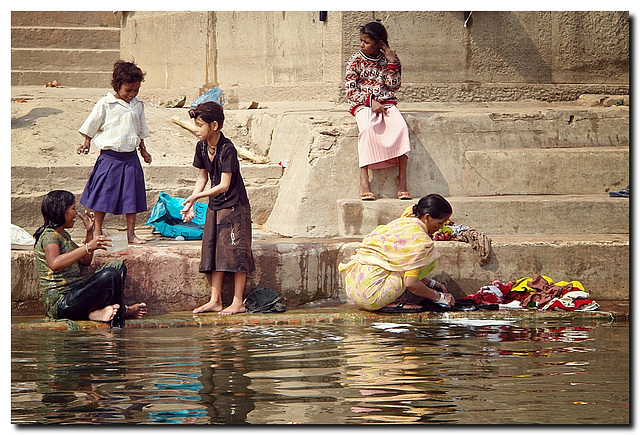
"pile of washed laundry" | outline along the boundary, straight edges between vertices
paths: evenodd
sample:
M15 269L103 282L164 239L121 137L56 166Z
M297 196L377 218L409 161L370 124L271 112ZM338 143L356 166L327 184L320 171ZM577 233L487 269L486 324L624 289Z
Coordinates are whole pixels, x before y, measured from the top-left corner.
M479 261L480 265L485 265L489 263L491 251L491 239L483 232L465 225L459 224L455 224L453 221L449 220L443 225L443 227L433 234L433 240L440 241L445 241L454 240L469 243L479 256Z
M491 285L484 286L474 294L458 299L457 303L480 307L498 305L498 309L529 308L551 311L593 311L599 309L599 304L591 298L579 281L566 281L554 282L550 277L535 273L533 277L525 277L513 282L503 283L499 280L493 281Z

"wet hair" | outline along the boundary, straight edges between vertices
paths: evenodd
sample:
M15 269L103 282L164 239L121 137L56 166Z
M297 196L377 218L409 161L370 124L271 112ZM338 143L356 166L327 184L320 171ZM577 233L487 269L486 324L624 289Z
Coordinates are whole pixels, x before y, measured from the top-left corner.
M369 23L365 25L360 28L360 33L368 35L374 42L382 41L385 45L389 46L388 41L388 37L387 32L384 26L378 22L374 21Z
M133 62L128 62L121 60L115 61L111 84L114 90L117 92L123 83L135 83L144 81L144 77L145 73Z
M421 198L415 206L414 204L412 211L415 216L421 217L428 213L433 219L440 219L451 215L453 210L449 202L445 198L438 194L430 194Z
M55 228L61 226L66 222L65 215L66 211L72 206L75 201L75 197L71 192L64 190L53 190L46 195L43 199L41 207L41 211L44 218L44 223L41 227L37 229L34 235L35 240L37 241L42 233L46 228Z
M224 114L222 106L215 102L209 101L211 102L205 102L198 105L194 108L189 111L189 117L195 119L199 117L206 123L209 124L215 121L218 123L218 127L220 130L223 126L224 120Z

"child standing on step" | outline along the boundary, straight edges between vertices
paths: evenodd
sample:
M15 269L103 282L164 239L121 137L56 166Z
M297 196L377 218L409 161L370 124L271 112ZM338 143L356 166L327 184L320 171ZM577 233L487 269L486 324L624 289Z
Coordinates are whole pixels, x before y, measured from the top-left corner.
M135 235L136 214L147 210L144 174L135 148L140 149L140 154L147 164L151 163L152 157L145 148L144 139L150 136L145 118L144 103L136 97L144 77L142 70L133 63L120 60L115 63L111 82L114 93L108 93L97 102L89 116L78 131L85 139L83 144L76 150L80 154L88 154L91 142L101 150L80 199L81 204L95 213L94 237L102 235L105 213L126 214L127 235L129 243L142 244L147 243Z
M194 218L194 204L198 199L208 197L208 206L203 234L201 260L199 271L206 274L211 288L211 296L208 302L194 309L192 313L216 312L220 315L230 315L245 312L243 297L247 274L253 272L255 268L251 247L252 234L251 223L251 210L245 186L241 176L237 152L232 142L224 136L221 130L224 122L223 108L215 102L205 102L190 110L189 115L194 120L198 139L193 164L199 171L193 193L183 203L182 216L186 223ZM224 272L234 272L234 294L232 304L223 310L222 299L222 285ZM206 190L206 184L210 178L212 186Z
M398 187L398 199L412 199L407 189L406 170L410 145L407 125L396 106L397 100L394 93L401 87L401 64L396 54L388 47L387 32L384 26L377 22L371 22L360 28L360 50L352 56L347 65L345 82L346 94L351 114L355 116L359 130L358 149L360 172L360 188L362 200L375 200L375 194L371 192L368 173L368 169L381 169L398 165L399 171L396 180Z

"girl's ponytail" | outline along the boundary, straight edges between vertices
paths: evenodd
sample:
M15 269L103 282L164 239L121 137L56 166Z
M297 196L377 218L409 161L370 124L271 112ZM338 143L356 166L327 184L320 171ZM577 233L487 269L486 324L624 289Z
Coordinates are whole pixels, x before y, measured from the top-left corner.
M389 46L388 41L388 37L387 32L385 28L380 22L375 21L367 24L361 27L360 32L369 36L374 42L381 41L386 45Z
M428 213L432 218L439 219L452 214L452 208L449 202L445 198L438 194L431 194L421 198L416 205L413 206L413 214L418 217L421 217Z
M417 204L413 206L412 211L413 215L418 216L420 216L418 208L418 204Z

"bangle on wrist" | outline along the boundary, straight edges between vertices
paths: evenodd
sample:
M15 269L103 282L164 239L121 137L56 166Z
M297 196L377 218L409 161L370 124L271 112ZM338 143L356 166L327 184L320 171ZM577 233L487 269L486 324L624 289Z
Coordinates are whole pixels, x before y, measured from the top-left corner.
M85 243L85 249L87 254L91 254L93 252L89 250L88 246L89 245Z
M436 300L434 301L438 304L441 304L445 302L445 296L443 292L438 292L436 291L437 294L439 294L439 298Z
M435 288L435 287L437 283L434 279L431 279L430 282L429 287L431 288Z

